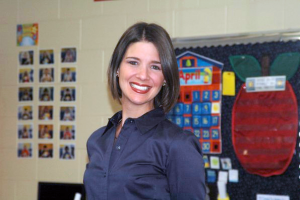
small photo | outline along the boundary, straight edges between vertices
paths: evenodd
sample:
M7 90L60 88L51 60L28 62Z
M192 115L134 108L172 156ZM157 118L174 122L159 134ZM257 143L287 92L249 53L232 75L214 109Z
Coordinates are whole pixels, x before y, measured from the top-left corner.
M54 68L41 68L39 71L39 80L41 83L54 82Z
M19 71L19 83L30 83L34 82L34 72L33 68L21 68Z
M38 110L39 112L39 120L52 120L53 118L53 107L52 105L48 105L44 106L45 105L40 105Z
M40 87L39 90L39 100L42 101L53 101L54 99L54 87Z
M76 48L62 48L61 51L61 62L64 63L72 63L76 62Z
M62 68L61 71L61 82L76 82L76 68L72 67L67 67L69 68Z
M59 151L60 159L71 160L71 159L75 159L75 145L73 144L61 144L60 147Z
M76 91L75 87L61 87L61 93L60 91L61 97L61 101L75 101L76 99L75 100L76 96Z
M75 121L75 106L64 106L60 107L60 120L63 121Z
M51 143L39 143L38 146L38 157L41 158L53 158L53 144Z
M75 138L75 125L60 125L60 139L63 140L74 140Z
M39 136L37 137L40 139L53 139L53 125L49 124L39 124L38 129Z
M43 65L50 64L54 64L54 51L51 49L47 49L49 50L40 50L39 61L40 64Z
M19 92L18 97L19 95L19 101L32 101L33 99L33 87L19 87Z
M19 54L19 64L23 66L29 65L33 65L34 55L34 51L32 50L28 50L30 51L21 51Z
M18 139L32 139L33 137L33 125L31 124L18 124Z
M32 147L32 143L18 143L18 157L21 158L31 158L32 156L32 151L33 151Z
M30 106L19 106L18 109L18 119L21 120L32 120L33 118L33 108L30 104Z
M221 159L221 164L223 169L226 170L228 170L232 168L231 159L229 158L221 158L220 161Z

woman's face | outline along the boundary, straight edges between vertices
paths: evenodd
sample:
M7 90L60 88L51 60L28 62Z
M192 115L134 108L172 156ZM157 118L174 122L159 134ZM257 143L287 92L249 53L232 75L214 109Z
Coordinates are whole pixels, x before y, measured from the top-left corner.
M159 53L153 43L144 41L140 42L132 43L127 49L119 68L119 84L122 91L122 99L121 97L122 106L143 106L143 108L150 110L154 108L154 99L160 91L164 81L164 77L162 71L162 67L160 61Z

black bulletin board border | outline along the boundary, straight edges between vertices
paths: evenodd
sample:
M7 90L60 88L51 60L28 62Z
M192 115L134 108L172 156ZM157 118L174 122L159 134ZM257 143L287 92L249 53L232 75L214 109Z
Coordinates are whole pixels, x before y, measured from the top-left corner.
M299 136L297 132L297 141L295 149L295 153L287 170L281 175L268 177L266 178L260 176L247 173L242 167L236 157L233 149L231 135L231 113L235 99L235 97L223 96L222 99L222 122L221 126L222 132L222 146L223 152L218 156L221 158L229 157L232 161L232 165L233 169L238 169L239 173L239 183L228 183L227 188L231 200L256 200L256 194L263 194L286 195L290 196L290 200L300 200L300 168L299 170L300 160ZM246 54L254 56L259 62L263 54L267 54L270 55L270 63L272 63L277 56L282 53L293 52L300 52L300 41L289 41L287 42L272 42L249 44L243 44L220 46L188 48L180 48L175 49L176 55L180 55L186 51L190 51L210 58L220 62L224 63L223 71L233 71L233 70L229 62L229 56ZM300 66L296 73L289 81L293 88L298 101L298 114L299 116L300 94ZM211 200L216 199L217 191L216 184L209 184ZM243 82L236 77L236 94L237 94Z

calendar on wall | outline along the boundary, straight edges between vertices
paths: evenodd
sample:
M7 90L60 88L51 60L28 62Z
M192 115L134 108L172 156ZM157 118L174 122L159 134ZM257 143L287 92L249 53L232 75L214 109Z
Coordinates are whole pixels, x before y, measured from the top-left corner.
M221 83L221 75L223 64L219 62L192 52L187 51L177 56L177 63L179 68L180 84L180 95L178 99L178 102L168 114L168 119L184 129L193 132L199 140L204 154L219 154L222 152L221 137L221 91L222 86Z

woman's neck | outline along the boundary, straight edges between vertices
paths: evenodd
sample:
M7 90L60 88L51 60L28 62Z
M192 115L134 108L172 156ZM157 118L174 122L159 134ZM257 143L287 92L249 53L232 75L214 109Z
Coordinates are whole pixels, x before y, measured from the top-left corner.
M154 106L143 105L131 106L126 105L122 105L122 127L125 122L127 118L137 118L154 109Z

